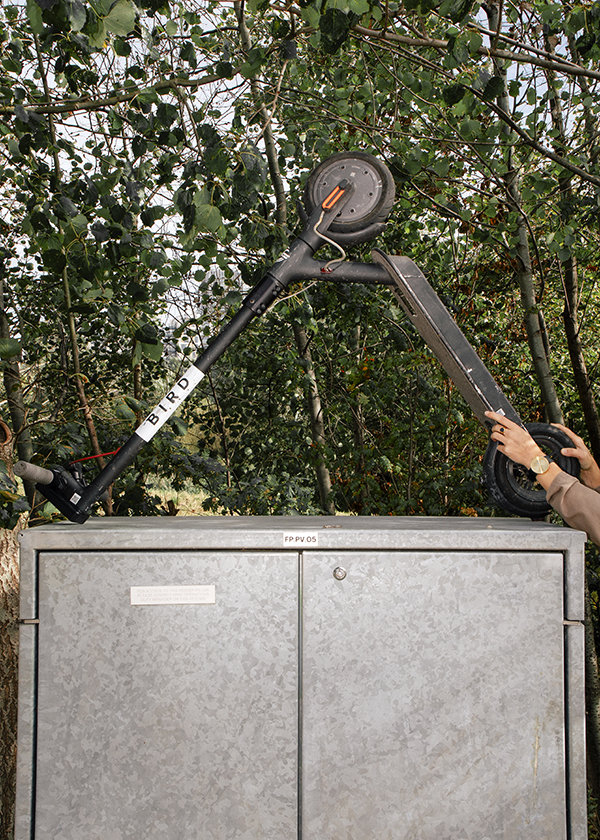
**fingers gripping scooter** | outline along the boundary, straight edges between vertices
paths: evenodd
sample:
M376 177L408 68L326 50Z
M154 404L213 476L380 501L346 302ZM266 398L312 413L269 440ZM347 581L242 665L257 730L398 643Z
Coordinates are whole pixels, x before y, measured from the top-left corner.
M394 181L387 167L369 154L361 152L343 152L326 159L309 176L304 194L303 230L245 299L240 309L196 360L182 375L94 480L87 487L79 476L60 466L47 469L21 461L14 466L15 474L35 482L37 489L71 521L83 523L108 488L198 385L213 364L252 321L263 314L287 286L298 281L320 278L341 282L363 282L389 286L403 309L453 380L481 423L488 428L490 424L483 412L495 410L524 425L417 266L406 257L390 256L374 249L372 264L345 261L344 247L370 240L382 231L394 201ZM498 452L496 442L490 442L484 460L484 480L495 503L509 512L537 519L549 511L544 492L536 486L533 478ZM566 435L547 424L534 424L527 427L540 446L566 471L575 474L579 462L562 457L560 449L571 444ZM344 254L341 259L319 262L312 257L325 242L333 245Z

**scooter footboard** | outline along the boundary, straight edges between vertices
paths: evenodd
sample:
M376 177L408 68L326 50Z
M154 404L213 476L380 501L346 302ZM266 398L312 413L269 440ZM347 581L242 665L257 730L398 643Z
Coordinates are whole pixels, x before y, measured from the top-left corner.
M521 425L522 421L421 271L410 259L400 256L390 256L378 250L372 252L373 261L384 268L392 281L391 287L402 308L442 365L482 425L489 429L491 424L485 416L487 410L499 412ZM499 451L495 442L490 440L483 461L483 481L494 503L507 512L536 519L543 518L550 510L545 491L536 481L535 475L525 468L511 461ZM579 475L579 465L576 459L564 457L560 451L571 443L567 435L552 425L538 423L525 426L539 445L563 470L572 475Z
M484 413L489 410L503 413L509 418L522 425L522 421L430 284L414 262L406 257L388 255L375 248L372 253L373 261L385 268L392 282L391 288L399 303L421 336L431 349L483 426L489 428L489 422Z

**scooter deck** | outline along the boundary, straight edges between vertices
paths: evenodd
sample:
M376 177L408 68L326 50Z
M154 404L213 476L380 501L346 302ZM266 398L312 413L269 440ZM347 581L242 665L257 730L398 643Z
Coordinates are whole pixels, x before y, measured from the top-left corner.
M522 421L449 312L416 264L407 257L388 255L375 248L372 252L373 261L384 268L392 281L391 288L400 305L424 340L433 352L483 426L489 429L490 423L484 412L489 410L501 413L523 426Z

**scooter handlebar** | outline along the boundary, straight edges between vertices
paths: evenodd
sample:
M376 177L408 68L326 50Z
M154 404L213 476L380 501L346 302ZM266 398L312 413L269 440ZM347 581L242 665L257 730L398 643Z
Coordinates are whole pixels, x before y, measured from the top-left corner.
M22 479L43 485L50 485L54 479L54 473L50 470L22 460L20 460L14 464L14 473Z

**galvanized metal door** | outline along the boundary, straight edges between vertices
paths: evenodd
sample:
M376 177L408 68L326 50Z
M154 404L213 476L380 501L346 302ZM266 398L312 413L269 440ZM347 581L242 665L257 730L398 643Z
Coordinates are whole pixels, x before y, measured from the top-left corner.
M37 688L37 764L34 782L35 840L265 840L280 840L297 836L297 558L296 554L204 552L94 552L41 552L39 567L39 642Z
M303 557L302 788L303 840L562 840L566 837L563 621L563 562L561 554L461 552L306 552Z

